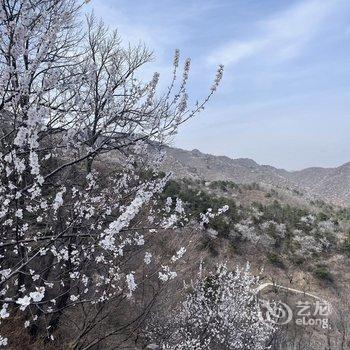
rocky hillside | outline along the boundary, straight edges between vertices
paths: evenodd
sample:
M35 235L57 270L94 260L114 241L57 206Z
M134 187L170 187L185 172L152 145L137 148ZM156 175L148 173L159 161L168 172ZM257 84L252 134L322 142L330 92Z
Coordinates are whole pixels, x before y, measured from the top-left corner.
M270 166L266 165L260 165L250 159L244 158L234 159L224 156L216 156L202 153L197 150L188 151L176 148L166 147L167 159L164 165L164 170L171 170L177 178L188 178L212 181L219 180L227 180L242 184L253 183L257 183L304 193L311 197L315 197L334 204L345 206L350 205L350 162L336 168L319 168L317 167L309 168L299 171L288 171Z

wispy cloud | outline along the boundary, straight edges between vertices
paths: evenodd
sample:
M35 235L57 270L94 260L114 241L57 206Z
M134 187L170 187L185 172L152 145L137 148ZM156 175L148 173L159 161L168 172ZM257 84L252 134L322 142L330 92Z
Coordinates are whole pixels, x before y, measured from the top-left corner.
M260 54L268 53L270 57L281 60L288 59L298 56L306 45L318 32L322 28L322 24L332 13L337 7L339 1L335 0L308 0L271 17L267 20L256 24L257 32L252 34L252 38L244 41L231 41L220 47L213 52L208 56L208 63L221 62L227 65L231 65L236 64L242 60Z

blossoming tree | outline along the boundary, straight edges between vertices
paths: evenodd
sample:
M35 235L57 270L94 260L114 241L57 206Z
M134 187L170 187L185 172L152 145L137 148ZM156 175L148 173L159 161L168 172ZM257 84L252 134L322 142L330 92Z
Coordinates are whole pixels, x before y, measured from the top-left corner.
M175 54L172 81L163 95L156 91L160 74L154 74L152 81L144 83L137 76L137 71L152 57L144 46L123 48L117 35L90 16L87 21L86 30L82 33L78 14L83 4L73 0L0 0L0 256L1 330L10 334L15 318L34 342L37 338L53 341L60 323L68 321L68 314L78 330L70 335L70 347L76 349L89 349L110 337L116 336L129 327L132 333L144 318L156 297L161 284L175 277L174 264L185 252L180 246L176 255L170 256L167 264L153 256L148 242L159 233L175 226L186 217L180 201L160 203L159 194L169 178L154 171L162 157L156 150L176 132L179 125L199 112L215 91L222 77L223 67L219 67L214 83L203 102L190 107L186 90L191 62L186 59L181 78L178 73L180 64L179 51ZM88 338L98 323L110 315L105 309L106 304L112 310L111 304L121 308L131 299L137 299L147 282L155 277L149 297L140 299L137 309L125 323L115 326L98 337ZM0 344L5 346L16 340L2 333ZM85 316L77 320L70 314L71 310Z
M216 271L204 274L201 268L198 280L193 284L180 308L163 319L156 318L155 324L150 327L150 338L154 344L163 349L180 350L226 349L239 350L263 350L268 348L268 344L274 332L272 325L267 323L259 316L260 310L256 293L258 278L253 276L248 264L245 269L238 268L231 272L225 264L219 264Z

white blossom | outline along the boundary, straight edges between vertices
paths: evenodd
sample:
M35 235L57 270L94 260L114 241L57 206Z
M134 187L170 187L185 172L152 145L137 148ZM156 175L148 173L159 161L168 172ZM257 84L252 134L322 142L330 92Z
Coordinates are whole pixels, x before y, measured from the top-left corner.
M7 346L8 344L8 338L6 338L0 335L0 346Z
M79 298L78 296L72 294L71 296L70 294L70 300L73 302L77 301Z
M37 290L38 291L32 292L29 294L33 301L34 302L40 302L44 297L45 291L45 287L38 287Z
M152 255L151 253L147 252L145 253L144 262L148 265L151 263Z
M20 308L23 312L27 307L28 306L29 306L31 302L31 297L29 296L25 296L21 298L18 298L16 302L16 303L20 305Z
M137 286L134 276L134 272L130 272L130 273L126 275L126 279L128 290L127 297L130 298L135 290L136 290Z
M166 282L173 279L177 276L177 273L175 271L171 271L169 267L167 266L162 266L162 271L159 271L158 273L158 277L162 282Z
M183 247L182 247L178 250L180 251L177 251L176 255L172 256L171 260L172 262L176 262L177 260L181 259L184 254L186 253L186 249Z
M4 303L1 310L0 311L0 318L5 319L3 318L8 318L9 316L9 312L7 311L8 305L7 303Z

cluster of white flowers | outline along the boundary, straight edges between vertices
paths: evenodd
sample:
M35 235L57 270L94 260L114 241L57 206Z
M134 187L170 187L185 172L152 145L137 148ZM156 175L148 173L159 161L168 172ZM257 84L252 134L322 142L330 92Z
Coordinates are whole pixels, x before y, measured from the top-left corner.
M6 303L4 303L1 310L0 311L0 318L3 319L9 317L9 313L7 309L8 308L8 304Z
M216 91L218 87L223 76L224 67L223 65L219 65L214 82L211 88L212 91Z
M6 338L0 335L0 346L7 346L8 344L8 338Z
M148 252L145 253L144 262L145 262L147 266L148 265L151 263L152 259L152 254Z
M176 255L173 255L171 259L172 262L175 262L182 258L185 253L186 253L186 249L183 247L182 247L177 251Z
M316 221L316 217L311 214L307 216L302 217L300 221L307 226L307 232L297 229L293 231L293 236L292 241L296 243L297 251L296 249L297 254L306 256L310 256L314 253L318 254L329 250L332 244L332 240L336 241L338 239L337 235L339 231L339 227L331 220L320 221Z
M186 298L179 309L174 310L170 315L155 320L153 325L149 329L149 335L152 342L160 345L162 349L183 350L215 349L250 350L265 350L273 333L274 329L259 318L259 307L255 292L258 281L250 272L249 264L245 269L238 268L234 271L230 271L226 265L220 264L216 270L206 275L201 268L198 280L191 286L192 292L186 295Z
M188 221L182 200L180 198L176 198L175 203L174 205L173 200L170 196L166 200L164 208L164 213L168 214L172 211L174 212L170 215L165 215L162 225L162 227L166 229L167 228L179 226L184 226L184 224Z
M130 272L130 273L126 275L126 279L128 290L127 297L130 298L132 297L133 293L136 289L137 288L137 284L136 284L134 276L134 272Z
M175 271L171 271L169 266L162 266L162 271L159 271L158 276L159 280L163 282L166 282L173 279L177 276L177 273Z
M318 222L317 228L320 233L323 234L334 234L339 230L338 228L332 220L325 220L327 221L322 221Z
M246 240L255 244L259 241L259 236L257 231L251 219L245 219L239 223L235 224L234 229L239 233L243 240Z
M209 223L211 219L212 219L223 214L224 213L229 210L229 206L228 205L224 205L224 206L218 209L217 212L213 212L213 210L212 208L208 208L206 212L207 213L200 213L200 226L203 227L204 225Z
M293 235L293 241L298 244L298 248L297 253L298 253L303 256L309 256L313 254L311 253L321 253L323 250L323 246L321 242L315 239L315 237L310 235L306 235L303 231L299 230L294 230Z
M24 295L26 296L17 299L16 302L16 303L20 305L20 308L23 312L32 302L35 303L39 302L44 298L45 292L45 287L36 287L36 291L34 292L30 292L29 295Z

